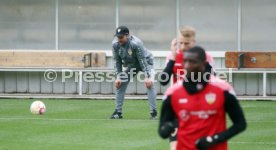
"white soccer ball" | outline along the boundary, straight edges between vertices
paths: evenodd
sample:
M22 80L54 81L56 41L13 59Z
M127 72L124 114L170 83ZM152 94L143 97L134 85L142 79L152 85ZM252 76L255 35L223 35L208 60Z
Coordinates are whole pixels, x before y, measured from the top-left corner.
M46 112L46 108L45 104L41 101L35 101L31 104L30 109L30 110L32 114L37 114L41 115L45 113Z

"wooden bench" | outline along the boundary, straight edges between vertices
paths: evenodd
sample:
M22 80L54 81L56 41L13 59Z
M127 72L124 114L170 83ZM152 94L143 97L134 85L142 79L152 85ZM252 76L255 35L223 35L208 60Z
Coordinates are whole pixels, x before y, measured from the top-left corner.
M27 67L50 68L73 68L96 67L105 67L106 63L106 54L103 52L90 52L90 53L86 51L42 51L38 50L38 51L33 50L31 51L16 50L14 51L10 50L4 51L5 50L1 51L0 52L0 67Z
M230 51L225 53L225 64L227 68L276 68L276 52L263 52L265 51L259 52L255 52L257 51L251 52L250 51L230 52Z
M56 72L61 72L65 69L69 69L74 72L78 72L79 76L79 92L78 90L79 95L82 95L82 71L84 71L92 68L94 69L98 69L106 67L106 54L103 52L74 51L70 51L42 50L0 50L0 71L9 72L44 72L50 69Z
M233 68L235 69L237 73L259 73L263 74L263 97L266 97L267 76L268 73L276 73L276 52L272 52L258 51L260 52L252 51L229 51L225 53L225 64L226 68Z

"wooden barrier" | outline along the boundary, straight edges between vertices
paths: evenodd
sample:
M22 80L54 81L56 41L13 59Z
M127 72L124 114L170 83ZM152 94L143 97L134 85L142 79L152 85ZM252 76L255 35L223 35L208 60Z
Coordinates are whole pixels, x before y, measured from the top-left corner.
M19 51L20 50L14 51L9 51L11 50L3 51L5 50L1 51L0 52L0 67L38 67L45 68L56 67L60 68L64 67L68 68L74 68L95 67L105 67L106 60L106 56L105 53L101 52L93 52L89 53L84 51L57 51L51 52L50 50L48 51L23 51L25 50ZM94 56L92 57L83 57L85 56Z
M226 52L225 55L225 66L228 68L276 68L276 52L253 52L245 51L239 52L235 51L237 52Z

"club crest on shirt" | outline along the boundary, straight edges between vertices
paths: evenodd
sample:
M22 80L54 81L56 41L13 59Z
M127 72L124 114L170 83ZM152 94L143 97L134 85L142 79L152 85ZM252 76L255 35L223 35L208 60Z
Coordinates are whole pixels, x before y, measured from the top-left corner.
M188 120L190 116L188 111L184 110L182 110L179 112L179 116L183 121L187 121Z
M215 93L209 93L205 95L206 102L211 105L212 104L215 102L216 98L216 97Z
M132 55L132 51L129 47L128 51L127 51L130 56Z

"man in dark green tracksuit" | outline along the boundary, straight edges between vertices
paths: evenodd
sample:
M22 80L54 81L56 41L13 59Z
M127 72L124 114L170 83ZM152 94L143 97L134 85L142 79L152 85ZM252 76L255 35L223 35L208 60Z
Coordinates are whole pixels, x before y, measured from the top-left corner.
M129 30L126 26L121 26L116 29L115 36L118 38L113 39L112 46L114 65L116 76L115 86L117 90L116 91L116 107L114 112L110 118L113 119L118 119L122 118L122 109L125 93L130 80L132 78L140 71L144 72L145 76L145 80L144 80L147 91L148 98L150 107L150 114L151 119L156 119L157 115L156 106L156 93L153 86L153 82L152 78L154 77L153 62L153 56L144 46L142 41L138 38L132 35L129 35Z

